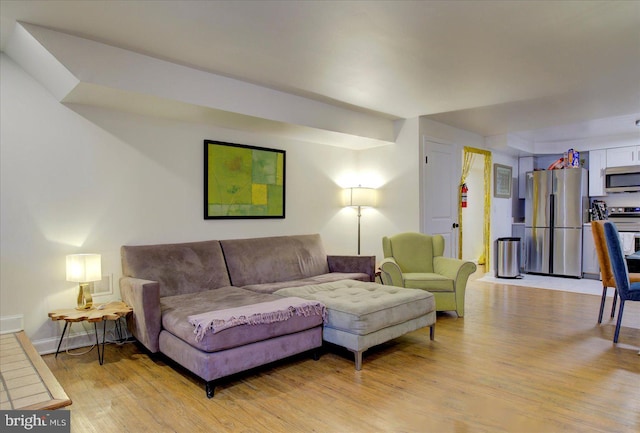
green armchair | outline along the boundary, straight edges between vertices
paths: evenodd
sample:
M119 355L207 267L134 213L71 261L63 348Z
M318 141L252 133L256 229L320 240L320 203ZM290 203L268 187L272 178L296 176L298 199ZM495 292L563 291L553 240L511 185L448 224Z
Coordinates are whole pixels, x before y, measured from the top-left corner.
M459 317L464 317L465 290L469 276L476 271L476 265L472 262L447 257L443 257L444 247L444 238L440 235L429 235L408 232L382 238L384 258L380 265L380 278L383 284L409 288L426 290L434 294L435 298L437 311L455 311Z

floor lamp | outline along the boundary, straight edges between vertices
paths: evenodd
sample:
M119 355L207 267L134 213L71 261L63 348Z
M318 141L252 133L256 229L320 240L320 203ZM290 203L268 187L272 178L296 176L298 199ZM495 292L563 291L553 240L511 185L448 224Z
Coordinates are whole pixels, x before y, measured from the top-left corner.
M353 207L357 208L358 223L357 242L358 247L357 250L357 254L360 255L360 248L361 240L360 231L361 209L363 207L374 207L376 204L376 189L357 186L359 187L345 188L345 206Z

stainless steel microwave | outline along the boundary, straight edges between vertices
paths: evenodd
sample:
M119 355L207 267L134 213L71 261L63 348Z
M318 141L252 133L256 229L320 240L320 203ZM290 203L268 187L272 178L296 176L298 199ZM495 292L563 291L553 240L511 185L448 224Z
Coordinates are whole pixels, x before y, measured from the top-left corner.
M635 165L631 166L628 166L605 168L605 190L607 193L620 192L629 192L640 191L640 165Z

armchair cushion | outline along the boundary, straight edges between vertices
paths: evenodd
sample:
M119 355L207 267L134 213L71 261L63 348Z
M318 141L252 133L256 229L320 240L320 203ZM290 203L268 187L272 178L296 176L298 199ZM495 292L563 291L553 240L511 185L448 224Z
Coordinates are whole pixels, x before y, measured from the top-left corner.
M453 292L455 289L454 284L454 280L445 276L434 273L405 273L403 276L405 283L404 287L409 288L422 289L426 289L431 292Z

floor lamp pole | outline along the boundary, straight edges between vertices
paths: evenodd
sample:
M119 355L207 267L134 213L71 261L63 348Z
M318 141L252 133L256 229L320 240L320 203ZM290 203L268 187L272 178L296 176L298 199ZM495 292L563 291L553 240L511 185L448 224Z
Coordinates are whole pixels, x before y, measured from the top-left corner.
M357 214L358 220L358 230L357 241L358 243L357 254L360 255L360 243L361 238L360 233L360 229L361 211L361 206L358 206L358 216Z

